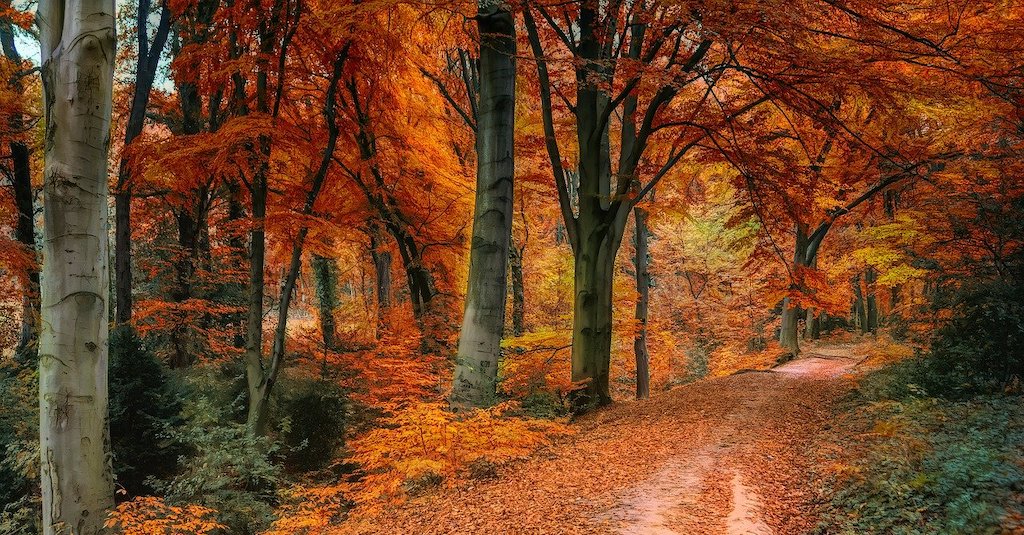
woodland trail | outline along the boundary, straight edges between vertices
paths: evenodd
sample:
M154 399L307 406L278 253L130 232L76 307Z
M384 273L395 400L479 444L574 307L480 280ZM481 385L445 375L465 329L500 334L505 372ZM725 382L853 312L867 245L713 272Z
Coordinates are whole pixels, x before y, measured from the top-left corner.
M649 401L622 403L582 420L580 435L503 469L498 480L471 482L414 500L367 525L351 526L343 532L413 533L591 533L632 535L717 534L740 535L795 534L808 532L816 524L806 475L816 435L828 428L828 417L835 401L852 387L851 373L860 360L847 345L805 349L804 356L770 371L757 371L699 381L656 396Z

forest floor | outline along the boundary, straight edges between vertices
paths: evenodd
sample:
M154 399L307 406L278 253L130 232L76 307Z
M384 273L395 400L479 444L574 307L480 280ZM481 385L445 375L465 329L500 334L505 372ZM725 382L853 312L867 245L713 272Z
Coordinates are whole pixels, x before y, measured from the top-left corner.
M471 480L413 500L369 521L338 526L347 533L612 533L636 535L710 534L797 534L812 531L816 523L814 493L807 476L817 436L827 429L836 401L853 387L853 371L863 359L852 346L833 345L805 348L802 357L768 371L749 371L681 386L641 402L623 402L578 421L579 434L524 459L501 467L497 479Z

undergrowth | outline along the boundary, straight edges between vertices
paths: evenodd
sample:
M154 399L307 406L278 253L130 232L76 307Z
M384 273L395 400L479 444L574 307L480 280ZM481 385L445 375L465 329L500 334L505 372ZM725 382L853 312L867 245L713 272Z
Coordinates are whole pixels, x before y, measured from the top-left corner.
M827 455L820 468L821 484L819 491L827 505L820 518L819 534L857 534L882 533L895 535L1017 533L1024 531L1024 408L1019 397L981 392L971 398L943 399L942 383L958 379L937 375L924 359L907 359L877 371L865 377L846 406L836 429L846 429L844 436L836 437L841 445Z

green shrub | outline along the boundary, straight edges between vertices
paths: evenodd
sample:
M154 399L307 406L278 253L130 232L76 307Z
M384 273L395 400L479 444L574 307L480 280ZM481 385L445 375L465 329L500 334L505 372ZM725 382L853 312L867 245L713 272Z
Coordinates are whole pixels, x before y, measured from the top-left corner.
M842 427L855 427L857 443L847 444L839 464L848 466L843 477L827 473L821 494L829 503L818 532L836 534L972 534L999 533L1010 514L1020 513L1014 494L1024 490L1024 466L1021 462L1024 439L1024 408L1017 397L996 395L957 401L933 397L920 383L954 381L930 357L906 360L864 377L843 417Z
M346 418L346 398L340 387L332 381L286 379L277 384L277 404L281 435L288 465L300 471L309 471L323 468L333 460L333 453L343 443Z
M180 444L170 439L170 431L181 424L181 392L174 386L164 367L151 350L145 347L130 327L120 327L111 332L109 370L109 409L111 442L114 456L113 464L118 486L127 491L127 497L150 494L155 490L146 483L147 478L165 478L176 470L178 457L183 453Z
M995 393L1019 383L1024 376L1024 282L1014 278L976 283L958 290L955 297L955 317L939 331L932 345L932 355L922 385L935 395L953 398L966 398L977 393Z
M250 436L245 424L233 421L233 406L223 401L228 393L223 387L217 388L217 379L198 373L189 378L194 392L183 406L184 425L172 431L171 436L188 451L179 461L181 471L167 480L149 480L171 504L198 504L218 511L218 521L228 526L231 533L246 534L257 533L272 522L277 489L281 476L280 468L272 462L280 447L267 438Z

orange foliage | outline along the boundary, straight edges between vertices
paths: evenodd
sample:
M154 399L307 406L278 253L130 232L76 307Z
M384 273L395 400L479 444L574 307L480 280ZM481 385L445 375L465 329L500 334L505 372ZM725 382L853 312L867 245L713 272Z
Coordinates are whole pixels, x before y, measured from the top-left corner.
M465 414L453 414L441 403L416 403L408 406L381 420L380 427L357 438L351 445L352 453L351 460L359 464L365 473L361 480L349 485L349 497L368 511L373 511L387 503L399 500L419 487L460 476L473 461L483 460L493 463L499 463L527 455L539 447L549 444L553 439L570 434L572 430L561 422L524 418L511 415L516 409L516 403L505 403L486 410L478 410Z
M160 497L142 496L120 504L110 513L104 527L116 529L121 535L203 535L212 534L226 527L214 520L216 511L197 505L176 506L168 505Z

